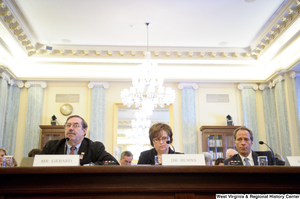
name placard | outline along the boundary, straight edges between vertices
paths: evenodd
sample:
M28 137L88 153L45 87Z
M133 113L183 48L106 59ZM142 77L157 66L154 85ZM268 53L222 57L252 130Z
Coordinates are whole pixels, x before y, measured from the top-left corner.
M300 156L287 156L287 159L290 166L300 166Z
M79 155L35 155L34 160L33 166L79 166Z
M167 166L171 165L175 165L179 166L180 165L185 166L194 165L205 165L205 163L204 154L163 154L162 157L162 165L167 165Z

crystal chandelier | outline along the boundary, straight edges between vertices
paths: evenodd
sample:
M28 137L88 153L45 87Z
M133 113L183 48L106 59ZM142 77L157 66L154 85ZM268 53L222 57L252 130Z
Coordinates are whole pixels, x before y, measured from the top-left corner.
M159 76L158 68L157 64L151 61L151 52L148 51L148 30L150 23L145 23L147 27L147 51L145 54L145 59L142 63L142 65L139 65L140 70L137 76L132 77L132 82L133 86L129 89L125 89L121 92L121 96L123 104L129 107L133 105L136 107L140 107L146 113L147 117L151 116L153 111L157 106L164 107L165 104L169 105L174 102L175 98L175 91L168 87L165 90L163 86L164 81L163 77ZM157 92L155 91L157 87Z

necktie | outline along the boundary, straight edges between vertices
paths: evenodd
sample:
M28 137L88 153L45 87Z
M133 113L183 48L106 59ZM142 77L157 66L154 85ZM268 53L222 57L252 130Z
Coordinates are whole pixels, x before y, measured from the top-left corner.
M244 158L245 164L245 166L251 166L248 160L250 160L248 158Z
M74 155L74 150L77 148L73 146L70 148L71 151L69 155Z

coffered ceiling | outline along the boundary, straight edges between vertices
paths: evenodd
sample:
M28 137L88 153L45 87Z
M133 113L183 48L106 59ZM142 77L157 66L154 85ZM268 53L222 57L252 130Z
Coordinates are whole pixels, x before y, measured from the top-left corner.
M159 69L167 82L266 82L278 74L292 70L299 71L300 49L300 13L300 0L166 0L109 0L0 0L0 60L1 64L0 71L4 71L14 79L20 80L87 81L129 81L139 68L139 64L143 61L148 42L152 60L158 63ZM148 31L148 41L145 22L151 22Z

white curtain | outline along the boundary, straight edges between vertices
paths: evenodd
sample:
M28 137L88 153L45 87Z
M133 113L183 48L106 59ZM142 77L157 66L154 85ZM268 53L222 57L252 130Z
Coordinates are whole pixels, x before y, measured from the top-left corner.
M267 88L262 91L263 99L264 114L265 122L266 135L267 139L266 141L268 144L273 150L273 151L281 154L282 153L280 148L279 135L278 125L276 107L274 89Z
M10 153L8 154L14 155L16 139L17 132L18 118L19 111L20 97L20 93L21 89L13 84L13 86L9 86L9 91L6 116L3 140L3 147Z
M282 152L282 156L285 158L287 157L285 156L290 156L291 154L290 135L289 132L288 120L286 104L285 91L284 86L284 82L283 81L279 82L275 85L275 91L277 103L278 117L279 119L278 124L279 122L280 136Z
M243 119L244 125L245 126L250 129L253 133L253 144L252 149L255 150L259 150L259 143L258 133L257 116L256 107L255 90L251 88L245 88L241 90L242 104Z
M187 154L197 154L197 136L196 121L196 117L195 96L195 89L194 89L190 87L186 87L181 90L182 101L182 120L183 148L183 152Z
M8 89L8 83L5 79L1 78L0 79L0 144L2 147L3 143L5 121L5 116L7 108Z
M43 87L42 89L40 85L32 85L32 86L28 88L28 92L27 111L26 116L25 133L24 140L23 157L27 157L28 156L28 152L34 148L39 148L40 129L39 125L41 124L42 113L43 103Z
M104 142L105 128L105 88L102 88L104 87L100 85L96 85L92 88L91 101L91 112L90 131L90 138L91 140Z
M294 106L298 108L295 108L296 121L297 125L298 142L299 144L300 142L300 115L299 117L300 109L300 77L298 77L294 78L296 79L292 78L291 82L292 80L293 94L294 102ZM300 149L300 146L298 146L299 147Z

